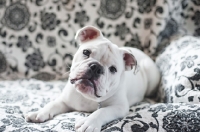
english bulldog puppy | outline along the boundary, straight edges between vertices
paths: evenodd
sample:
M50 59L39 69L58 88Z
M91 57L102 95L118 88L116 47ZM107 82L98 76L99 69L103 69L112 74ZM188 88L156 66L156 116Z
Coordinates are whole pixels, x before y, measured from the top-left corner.
M115 44L114 44L103 36L100 30L92 26L87 26L77 31L75 38L80 46L73 59L68 81L61 95L57 99L50 103L40 110L36 112L30 112L25 117L27 121L40 123L50 119L59 114L74 111L92 112L89 116L77 121L75 125L76 131L81 132L100 132L102 125L103 125L115 119L124 117L128 114L130 106L138 102L142 101L145 96L149 96L155 90L159 83L160 79L160 74L158 69L154 63L153 60L141 51L135 48L125 47L120 48ZM100 103L100 108L97 107Z

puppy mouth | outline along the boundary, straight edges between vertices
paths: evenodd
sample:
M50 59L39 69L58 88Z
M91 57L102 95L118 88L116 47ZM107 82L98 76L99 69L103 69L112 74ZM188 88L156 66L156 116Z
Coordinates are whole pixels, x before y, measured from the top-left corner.
M97 88L95 83L93 79L83 78L76 78L74 79L70 79L71 84L75 84L76 82L81 83L82 83L87 86L93 87L94 89L94 93L96 97L100 98L102 96L97 95Z

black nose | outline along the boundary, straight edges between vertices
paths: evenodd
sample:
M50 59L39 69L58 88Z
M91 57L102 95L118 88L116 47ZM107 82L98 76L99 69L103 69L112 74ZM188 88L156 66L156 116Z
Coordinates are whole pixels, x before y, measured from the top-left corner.
M104 73L103 68L100 64L96 63L93 63L89 65L90 69L92 72L94 76L98 77L100 75Z

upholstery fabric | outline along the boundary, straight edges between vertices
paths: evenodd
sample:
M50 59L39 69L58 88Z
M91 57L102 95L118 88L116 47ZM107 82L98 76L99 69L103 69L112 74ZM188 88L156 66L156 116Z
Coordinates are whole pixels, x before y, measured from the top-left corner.
M74 54L78 47L77 43L74 42L74 35L77 30L86 25L93 25L99 28L107 38L119 46L129 46L139 48L153 58L155 58L160 50L170 43L170 38L172 35L181 34L200 35L200 19L199 0L193 0L189 1L185 0L178 1L172 0L103 0L99 1L91 0L28 0L24 1L12 0L0 0L0 53L1 58L5 58L7 62L3 61L0 63L3 63L0 72L0 78L5 79L32 78L47 80L59 79L68 77L67 76L66 72L68 72Z
M165 50L157 59L157 64L162 73L162 87L160 87L160 93L162 93L158 95L162 95L161 99L165 102L173 103L177 102L198 103L200 102L200 82L199 84L200 76L200 58L199 54L200 46L200 39L194 37L188 36L182 38L171 43Z
M36 80L30 79L32 80L22 79L24 80L6 81L0 82L0 94L1 92L0 101L0 131L11 132L20 132L24 131L33 132L71 132L75 131L74 129L75 121L87 117L91 113L78 112L74 112L62 114L55 117L53 119L43 123L27 123L24 119L23 115L29 111L36 111L41 108L49 102L55 99L61 92L65 85L66 80L60 81L55 81L47 82ZM200 119L199 117L200 113L200 107L196 104L190 105L183 103L171 103L165 104L161 103L155 104L155 102L147 99L142 102L136 104L130 108L129 113L125 118L117 119L103 126L102 129L103 132L114 132L112 131L121 132L134 132L143 131L154 132L171 131L175 132L186 131L196 132L200 130L200 125L199 127Z
M162 74L162 78L158 94L158 101L163 103L154 102L153 100L147 99L131 107L128 115L121 119L117 119L103 126L102 132L128 132L132 131L165 132L200 132L200 98L199 93L200 89L199 78L200 71L199 54L200 41L198 37L200 36L200 0L95 0L0 0L0 102L0 132L6 131L19 132L23 131L36 132L60 132L65 131L69 132L74 131L74 125L75 121L88 116L91 113L77 112L66 113L59 115L44 123L27 123L24 119L23 114L30 111L36 111L49 102L55 99L60 94L66 83L67 76L74 54L78 48L78 44L74 40L75 32L82 27L88 25L92 25L98 27L108 39L119 46L127 46L139 48L155 60ZM176 40L173 38L180 38Z

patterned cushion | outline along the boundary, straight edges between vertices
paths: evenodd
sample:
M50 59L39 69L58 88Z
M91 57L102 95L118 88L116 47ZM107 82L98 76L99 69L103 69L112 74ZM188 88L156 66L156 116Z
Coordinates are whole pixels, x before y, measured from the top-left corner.
M48 80L66 78L67 76L66 72L68 72L74 54L78 47L77 43L74 42L74 37L76 30L86 25L93 25L99 28L103 32L106 37L115 43L120 46L127 46L136 47L142 50L153 58L155 58L158 51L170 43L170 36L177 34L185 34L200 35L199 21L200 13L198 0L194 0L188 1L184 0L180 1L164 0L100 0L102 1L88 0L84 1L80 0L71 0L67 1L63 0L29 0L25 1L13 0L0 0L0 59L2 59L0 69L0 78L5 79L30 78L30 77L44 80ZM7 62L5 64L4 58L6 58Z
M14 81L4 81L0 82L0 131L2 132L6 131L15 132L27 131L32 132L60 132L64 131L71 132L75 131L74 129L75 121L88 116L91 113L75 112L67 113L59 115L48 121L43 123L27 123L24 118L23 114L29 111L36 111L48 103L48 102L53 100L60 94L66 83L66 80L61 81L57 81L47 82L35 80L18 80ZM156 103L148 99L147 99L131 107L129 113L125 118L117 119L103 126L102 129L103 132L107 132L120 131L127 132L134 131L132 132L145 131L153 132L162 131L173 131L171 132L188 131L195 132L200 131L200 105L195 104L189 105L184 103L162 104L164 103L153 104Z
M156 62L159 67L159 68L162 73L162 85L160 88L160 92L162 96L162 101L167 102L173 103L180 102L195 103L199 103L200 101L200 81L199 83L200 77L200 52L199 54L200 48L200 39L190 36L186 36L171 43L159 57L158 57Z

